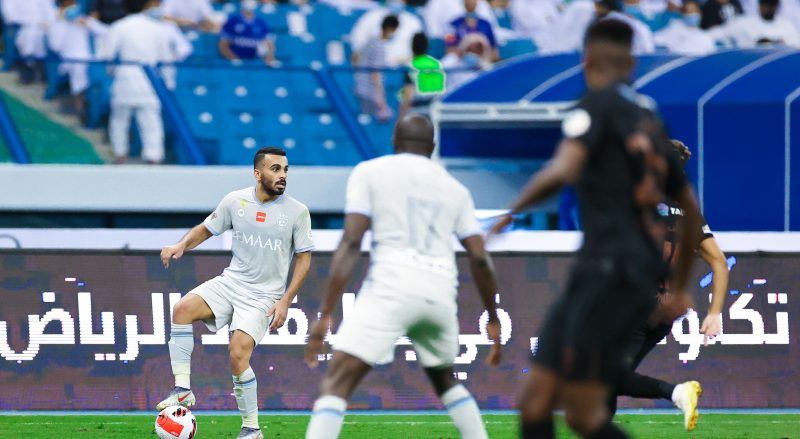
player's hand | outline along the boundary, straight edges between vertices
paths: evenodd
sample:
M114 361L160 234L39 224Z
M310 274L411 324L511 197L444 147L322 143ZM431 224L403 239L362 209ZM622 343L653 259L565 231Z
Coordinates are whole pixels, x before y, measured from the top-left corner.
M165 268L169 268L170 260L173 259L177 260L183 255L185 248L179 244L174 244L176 245L167 246L162 249L161 254L161 259L163 264Z
M500 342L501 326L499 319L489 320L487 324L487 334L493 342L489 355L486 360L486 363L490 366L495 367L500 365L502 349Z
M701 333L704 334L704 345L708 346L708 340L719 335L721 331L721 313L709 313L705 318L702 323L700 330Z
M318 356L324 353L324 339L327 331L330 325L330 317L323 317L313 323L309 332L309 336L305 351L305 361L308 366L315 369L319 363Z
M501 233L507 227L513 222L513 218L511 214L507 213L500 216L490 229L486 237L487 242L494 236Z
M275 331L283 326L287 318L289 305L283 300L278 300L268 311L267 316L274 316L270 325L269 330L271 331Z

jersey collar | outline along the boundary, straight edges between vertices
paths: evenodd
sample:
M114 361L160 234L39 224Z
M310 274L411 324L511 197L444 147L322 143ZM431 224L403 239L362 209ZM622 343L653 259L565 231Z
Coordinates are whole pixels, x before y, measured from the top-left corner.
M262 203L257 196L256 189L254 185L251 194L251 196L255 204L262 207L266 207L276 203L280 201L283 197L283 195L281 195L272 201L266 202L267 203Z

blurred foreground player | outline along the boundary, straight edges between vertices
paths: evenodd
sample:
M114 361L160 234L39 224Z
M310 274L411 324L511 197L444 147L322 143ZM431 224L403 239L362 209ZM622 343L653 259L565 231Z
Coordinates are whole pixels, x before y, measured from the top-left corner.
M575 184L580 201L584 238L564 294L550 309L540 334L538 348L529 377L520 397L522 435L526 438L554 438L553 411L558 401L564 405L566 423L581 436L589 438L626 438L625 434L613 424L606 404L623 372L621 347L627 335L650 316L657 303L653 294L666 271L655 232L655 206L665 198L676 200L684 208L686 228L699 228L696 201L687 183L679 162L653 112L652 100L637 93L626 84L634 63L631 53L633 32L627 24L616 20L602 20L588 29L584 59L584 72L589 91L562 123L564 137L553 159L524 189L510 211L491 228L496 234L511 222L511 215L545 199L566 184ZM671 300L662 306L663 314L677 317L685 312L692 302L685 290L696 239L694 234L686 233L679 248Z
M258 425L257 379L249 363L253 350L269 330L276 330L284 324L290 305L304 282L309 271L313 246L309 211L305 205L285 194L289 166L285 152L277 148L263 148L254 155L254 174L257 185L229 193L203 223L190 230L177 244L165 247L161 253L162 263L168 268L171 260L177 259L209 238L229 230L233 230L232 261L222 274L202 284L187 294L174 306L169 345L170 358L175 379L175 387L169 396L157 405L158 410L175 405L192 406L196 397L190 389L190 364L194 341L192 323L201 320L214 332L227 325L230 336L229 353L234 392L243 423L238 439L259 439L264 437ZM286 281L293 256L296 262L291 283L286 289Z
M342 323L336 336L333 356L320 386L321 395L315 402L306 437L313 439L336 438L340 433L348 399L359 383L374 365L393 355L396 340L407 335L413 343L420 363L463 438L487 438L476 401L464 386L456 382L453 376L453 363L459 352L456 296L458 284L453 235L457 235L469 256L471 270L489 317L487 331L494 343L487 362L494 366L500 362L499 325L494 300L496 285L494 271L475 217L472 197L469 191L430 158L434 148L434 130L429 118L410 112L396 124L393 140L396 154L361 163L353 170L348 183L344 234L332 261L327 293L321 307L321 317L311 327L305 360L313 367L318 364L318 355L323 352L323 340L331 324L332 314L351 276L360 255L362 238L368 229L372 229L372 248L369 272L350 315Z
M624 359L628 373L625 378L621 379L616 390L617 396L627 396L638 398L671 400L684 414L684 426L688 432L694 429L698 419L697 402L703 391L698 381L690 381L675 385L662 380L638 374L635 371L644 358L672 330L673 320L662 319L657 308L655 318L651 321L645 322L631 333L624 347ZM705 337L705 342L719 334L721 329L721 314L728 285L729 274L726 258L716 241L705 219L701 217L702 227L694 231L699 241L698 253L711 267L713 275L713 287L712 298L708 313L699 330ZM683 215L683 210L676 203L668 201L658 204L657 212L664 228L663 256L667 264L672 264L677 250L679 232L677 222ZM691 156L689 149L680 141L672 140L672 144L678 153L684 166ZM666 279L658 289L659 302L669 294L669 284ZM611 414L616 412L616 395L610 401Z

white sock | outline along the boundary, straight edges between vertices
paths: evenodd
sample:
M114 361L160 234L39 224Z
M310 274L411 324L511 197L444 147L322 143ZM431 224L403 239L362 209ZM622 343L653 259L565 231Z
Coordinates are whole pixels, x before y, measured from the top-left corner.
M234 393L243 422L241 427L259 429L258 418L257 381L251 366L241 374L232 376L234 387Z
M680 408L682 408L678 405L679 403L684 389L684 385L682 382L681 384L677 384L673 390L671 397L672 400L674 404Z
M314 405L312 415L306 433L306 439L333 439L338 438L342 427L344 416L347 406L347 401L341 398L330 395L326 395L317 399Z
M193 331L192 324L181 324L171 323L171 336L168 345L173 373L175 377L175 386L190 389L190 367L194 341L193 340Z
M488 437L485 427L482 421L477 403L467 389L462 384L458 384L448 390L441 396L441 400L447 409L449 414L460 433L463 439L484 439Z

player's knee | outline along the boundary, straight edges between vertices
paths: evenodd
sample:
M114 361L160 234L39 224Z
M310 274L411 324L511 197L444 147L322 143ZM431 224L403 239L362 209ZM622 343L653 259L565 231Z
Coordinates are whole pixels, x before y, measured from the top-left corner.
M589 436L598 430L607 422L607 417L603 416L604 411L567 410L565 413L565 421L569 427L583 437Z
M192 307L188 300L179 300L173 307L172 322L178 324L187 324L193 322L192 315Z

